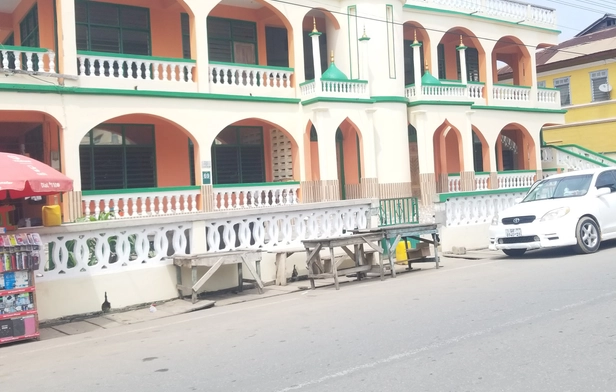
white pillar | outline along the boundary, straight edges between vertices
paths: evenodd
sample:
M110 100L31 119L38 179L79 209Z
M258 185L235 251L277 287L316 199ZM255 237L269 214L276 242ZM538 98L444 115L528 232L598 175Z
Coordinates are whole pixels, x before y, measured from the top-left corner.
M464 166L463 171L470 172L475 172L474 163L474 149L472 125L472 119L473 111L466 112L466 117L465 126L462 130L463 156L463 164Z
M530 53L530 62L531 82L531 95L530 99L531 107L537 107L538 103L538 89L537 70L537 66L535 50Z
M420 53L421 44L415 39L414 43L411 45L413 48L413 56L414 76L414 80L415 92L417 99L421 100L422 90L422 76L421 67L423 66L421 63L421 51Z
M191 52L196 60L197 76L197 84L198 92L203 93L209 93L210 91L209 59L207 37L207 13L203 13L195 11L194 17L191 21Z
M368 46L370 39L366 34L365 27L363 35L359 40L362 50L362 61L360 73L360 79L367 81L369 81L369 64L368 66L369 58L369 48Z
M317 31L316 24L316 20L317 19L313 18L313 31L309 35L312 39L313 62L314 64L314 75L315 87L317 94L321 92L322 88L320 81L322 73L321 63L320 48L320 36L323 34Z
M377 109L372 108L366 110L367 124L368 126L362 132L363 160L364 170L363 177L368 178L375 178L378 176L377 169L377 157L376 148L377 144L375 140L375 132L376 134L374 115Z
M466 57L465 52L467 48L463 43L462 38L462 36L460 36L460 45L456 48L459 53L460 62L461 76L461 83L463 84L467 84L468 80L467 72Z
M57 3L58 52L57 61L60 73L73 76L78 76L76 37L75 0L59 0Z

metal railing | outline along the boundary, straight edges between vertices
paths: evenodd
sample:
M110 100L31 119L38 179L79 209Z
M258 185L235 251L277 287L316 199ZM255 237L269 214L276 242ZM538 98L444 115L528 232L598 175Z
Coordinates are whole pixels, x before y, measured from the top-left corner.
M381 199L379 202L379 226L383 227L386 226L391 226L401 224L419 224L419 214L418 199L414 197L407 197L405 198L401 198Z

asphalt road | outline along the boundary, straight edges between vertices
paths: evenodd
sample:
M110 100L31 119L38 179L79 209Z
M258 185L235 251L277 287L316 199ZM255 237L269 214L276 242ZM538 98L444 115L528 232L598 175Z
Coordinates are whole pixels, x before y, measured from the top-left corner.
M397 279L373 280L344 285L340 291L326 288L203 311L145 323L46 341L0 348L0 391L91 391L251 391L285 392L290 391L490 391L615 391L616 383L616 244L609 244L595 255L575 256L571 250L532 253L523 259L450 260L438 271L429 263L420 271L399 275Z

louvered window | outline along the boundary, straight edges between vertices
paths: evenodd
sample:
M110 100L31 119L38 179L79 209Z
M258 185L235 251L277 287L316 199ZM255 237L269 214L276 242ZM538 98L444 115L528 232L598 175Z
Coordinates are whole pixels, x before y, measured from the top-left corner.
M181 13L181 26L182 40L183 58L187 59L191 59L191 51L190 28L190 22L189 15L185 13Z
M28 47L39 47L39 34L38 13L38 9L36 3L34 6L28 13L20 23L20 28L21 46Z
M265 30L266 36L266 44L267 66L289 67L288 37L286 28L271 27L266 26Z
M207 22L209 60L214 61L232 63L253 64L257 64L257 58L256 54L257 42L256 24L252 22L237 20L208 17Z
M265 166L263 140L263 131L261 127L228 127L219 134L212 148L214 179L214 184L259 183L265 182Z
M561 78L554 79L554 87L560 91L561 101L561 106L571 105L570 81L570 77L563 77Z
M438 70L438 79L446 79L446 68L445 53L445 49L443 44L439 44L437 47Z
M590 73L591 80L592 100L593 102L604 101L610 100L610 94L608 80L608 70L602 70Z
M537 84L538 82L538 87L541 88L546 88L546 81L538 81Z
M405 84L406 85L410 85L415 84L414 59L414 49L411 45L415 42L411 40L405 40L404 43ZM421 71L420 74L423 75L425 71L424 66L425 59L424 58L424 49L423 44L420 48L420 67Z
M75 1L75 9L77 44L77 50L143 55L151 56L150 17L148 8L130 6L90 1Z
M144 188L157 187L154 134L154 126L148 125L128 124L124 125L114 124L103 124L92 130L82 139L80 147L80 161L82 190L98 190Z

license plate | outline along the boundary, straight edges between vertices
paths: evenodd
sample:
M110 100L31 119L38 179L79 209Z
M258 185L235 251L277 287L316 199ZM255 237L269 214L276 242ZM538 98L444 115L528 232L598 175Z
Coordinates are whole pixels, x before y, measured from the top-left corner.
M506 237L518 237L522 236L522 233L521 228L514 228L512 229L506 229Z

